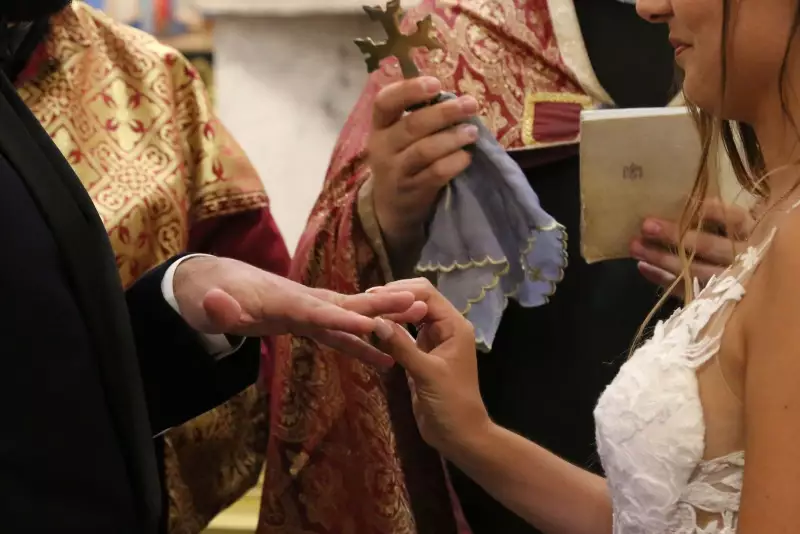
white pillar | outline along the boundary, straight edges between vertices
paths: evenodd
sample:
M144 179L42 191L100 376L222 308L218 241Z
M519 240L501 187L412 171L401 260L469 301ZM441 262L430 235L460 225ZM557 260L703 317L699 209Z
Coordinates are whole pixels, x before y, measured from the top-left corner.
M363 88L367 75L361 54L352 40L364 36L383 37L382 27L368 19L361 9L361 3L376 3L375 0L196 0L197 7L215 19L213 37L217 107L221 119L241 144L260 174L272 202L272 211L289 247L293 251L320 190L338 133Z

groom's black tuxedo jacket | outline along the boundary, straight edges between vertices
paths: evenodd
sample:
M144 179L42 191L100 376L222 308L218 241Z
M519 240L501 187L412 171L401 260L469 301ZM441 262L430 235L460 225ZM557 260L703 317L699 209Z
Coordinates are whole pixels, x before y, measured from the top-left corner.
M80 181L4 75L0 74L0 347L0 523L8 533L154 534L164 530L162 495L154 436L217 405L256 381L259 364L259 340L248 340L240 350L218 362L207 353L199 338L165 302L160 285L169 263L148 274L127 292L123 292L106 231Z

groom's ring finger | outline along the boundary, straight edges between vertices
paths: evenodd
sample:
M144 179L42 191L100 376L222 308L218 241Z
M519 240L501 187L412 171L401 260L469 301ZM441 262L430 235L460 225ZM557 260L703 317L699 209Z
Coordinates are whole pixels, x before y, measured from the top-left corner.
M368 365L374 366L380 369L388 369L394 365L394 360L386 354L357 336L344 332L329 330L319 330L309 335L310 338L317 342L340 352L346 356L355 358Z

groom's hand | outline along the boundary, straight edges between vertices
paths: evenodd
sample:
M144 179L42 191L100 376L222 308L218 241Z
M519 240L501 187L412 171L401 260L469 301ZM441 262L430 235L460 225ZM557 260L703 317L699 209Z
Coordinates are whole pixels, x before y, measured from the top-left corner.
M173 281L174 295L182 316L193 329L209 334L223 333L242 336L257 337L289 333L310 338L373 364L384 366L391 365L391 359L360 338L365 335L374 334L380 338L390 336L393 330L378 316L400 314L401 321L416 322L428 311L424 303L418 303L411 292L361 294L348 296L321 289L310 288L235 260L204 256L187 259L178 266Z

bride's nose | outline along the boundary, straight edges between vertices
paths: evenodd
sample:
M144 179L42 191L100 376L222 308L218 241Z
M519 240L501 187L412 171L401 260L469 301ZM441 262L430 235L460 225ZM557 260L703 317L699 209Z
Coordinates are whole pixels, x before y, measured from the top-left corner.
M672 4L671 0L636 0L636 8L640 17L649 22L656 23L662 23L667 22L672 15Z

